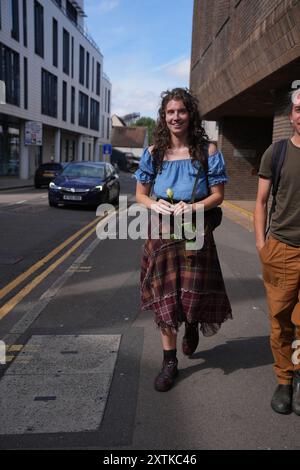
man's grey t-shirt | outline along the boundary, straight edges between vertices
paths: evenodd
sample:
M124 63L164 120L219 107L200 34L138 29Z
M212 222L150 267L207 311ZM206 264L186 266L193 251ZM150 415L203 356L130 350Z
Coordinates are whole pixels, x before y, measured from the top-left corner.
M272 217L270 232L275 238L289 245L300 246L300 147L296 147L291 140L288 140L287 150L281 173L278 191L276 197L276 207ZM272 170L271 172L273 144L265 151L262 157L259 172L259 176L270 179L272 178Z

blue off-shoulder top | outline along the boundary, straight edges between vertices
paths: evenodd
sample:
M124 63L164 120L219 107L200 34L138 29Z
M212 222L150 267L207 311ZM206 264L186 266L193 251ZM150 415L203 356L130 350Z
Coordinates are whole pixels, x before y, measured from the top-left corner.
M208 194L205 173L201 163L197 161L193 163L191 159L185 159L169 161L163 161L162 166L162 172L155 174L155 170L153 158L147 147L142 154L138 170L134 174L137 181L143 184L154 182L153 191L158 198L168 199L166 192L168 188L173 189L173 200L189 202L191 198L195 180L200 165L202 166L201 171L196 190L195 197L197 200L205 198ZM223 154L218 151L208 157L208 179L209 187L222 183L226 183L228 180Z

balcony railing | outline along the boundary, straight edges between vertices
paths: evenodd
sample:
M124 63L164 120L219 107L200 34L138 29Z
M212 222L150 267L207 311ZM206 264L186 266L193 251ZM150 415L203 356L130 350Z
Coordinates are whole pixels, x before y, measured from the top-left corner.
M98 52L102 55L101 51L99 47L87 31L85 31L82 27L72 20L72 18L67 13L66 9L62 6L58 5L60 4L54 0L51 1L63 12L63 13L72 23L79 31L90 43Z
M106 79L110 84L111 82L111 81L107 74L105 74L104 71L102 75L104 79Z

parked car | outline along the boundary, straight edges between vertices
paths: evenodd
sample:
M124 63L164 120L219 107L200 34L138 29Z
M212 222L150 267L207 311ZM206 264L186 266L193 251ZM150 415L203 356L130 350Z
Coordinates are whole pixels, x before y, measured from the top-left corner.
M50 182L56 178L63 170L67 163L49 162L45 163L42 163L37 169L35 173L34 182L35 188L41 188L41 187L46 185L48 186Z
M55 207L61 204L67 205L72 204L96 206L102 203L114 203L119 199L120 187L119 177L115 169L110 163L100 162L74 162L68 164L60 175L55 178L49 185L49 189L48 193L50 206Z
M135 156L134 154L130 152L126 152L125 155L125 156L127 163L127 167L130 172L133 173L138 169L140 161L140 157Z
M112 150L112 154L110 160L110 161L114 166L123 171L127 171L129 170L128 165L128 163L124 153L118 150L113 148Z

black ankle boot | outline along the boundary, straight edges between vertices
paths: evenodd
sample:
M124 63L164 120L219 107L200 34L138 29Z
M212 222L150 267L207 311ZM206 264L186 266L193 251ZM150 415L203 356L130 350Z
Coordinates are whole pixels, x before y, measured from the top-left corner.
M199 338L198 323L191 323L193 324L186 323L185 326L185 334L182 341L182 350L184 355L190 356L194 353L197 348L199 342Z
M275 412L283 414L289 414L292 410L292 396L293 390L292 385L288 384L279 384L275 390L275 392L272 398L271 405L272 408Z
M168 391L173 385L176 377L178 373L178 367L177 369L178 362L176 358L174 360L170 360L168 361L164 360L163 363L162 368L160 372L156 378L154 384L154 386L157 391L164 392Z
M300 370L294 372L293 383L293 388L292 405L292 409L294 413L300 416Z

